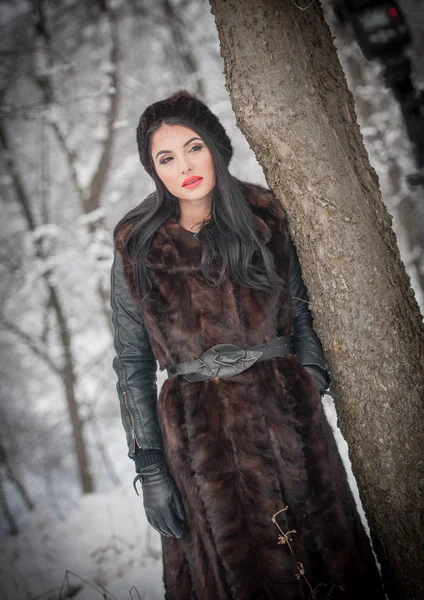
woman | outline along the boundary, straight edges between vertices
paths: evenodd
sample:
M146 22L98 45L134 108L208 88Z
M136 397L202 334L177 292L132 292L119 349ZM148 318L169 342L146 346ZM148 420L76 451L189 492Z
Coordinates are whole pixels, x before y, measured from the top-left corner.
M289 234L285 212L274 195L264 187L239 181L227 170L232 154L231 142L217 117L196 97L182 90L146 108L140 119L136 134L141 162L156 183L156 190L120 220L114 229L115 257L112 269L111 300L115 333L117 388L130 454L142 485L144 506L149 523L162 534L163 576L167 600L344 598L385 598L369 541L358 515L334 438L322 408L321 398L331 381L320 341L314 331L299 262ZM157 398L156 363L169 374Z

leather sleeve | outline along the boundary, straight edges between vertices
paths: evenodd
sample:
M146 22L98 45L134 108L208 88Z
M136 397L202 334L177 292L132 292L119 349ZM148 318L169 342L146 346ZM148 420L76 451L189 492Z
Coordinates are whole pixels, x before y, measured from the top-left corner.
M313 378L321 394L323 394L330 386L332 379L324 354L321 342L313 328L313 320L312 315L309 309L309 299L307 289L303 281L301 268L297 253L294 245L289 235L290 273L290 291L294 332L293 341L295 354L297 354L301 363Z
M122 259L119 253L115 249L111 273L111 290L110 301L112 309L112 320L114 331L114 344L116 355L113 360L113 367L117 376L117 389L122 421L125 431L129 450L128 456L136 461L136 469L156 463L163 457L163 443L157 416L157 362L153 354L148 334L143 321L142 314L132 298L124 277Z

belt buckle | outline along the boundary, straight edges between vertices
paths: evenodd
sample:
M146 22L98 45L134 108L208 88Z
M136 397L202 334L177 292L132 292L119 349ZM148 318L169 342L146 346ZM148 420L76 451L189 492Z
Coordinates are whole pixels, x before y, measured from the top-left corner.
M204 352L199 358L199 367L195 373L184 375L184 378L190 381L199 381L216 377L223 378L230 377L240 373L252 366L263 353L259 351L245 350L233 344L217 344Z

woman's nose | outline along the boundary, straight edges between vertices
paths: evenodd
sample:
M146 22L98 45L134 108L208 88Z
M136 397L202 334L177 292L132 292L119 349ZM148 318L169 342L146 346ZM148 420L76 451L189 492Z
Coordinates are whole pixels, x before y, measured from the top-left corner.
M189 170L191 170L191 165L190 161L187 157L183 157L181 160L180 165L181 172L184 173Z

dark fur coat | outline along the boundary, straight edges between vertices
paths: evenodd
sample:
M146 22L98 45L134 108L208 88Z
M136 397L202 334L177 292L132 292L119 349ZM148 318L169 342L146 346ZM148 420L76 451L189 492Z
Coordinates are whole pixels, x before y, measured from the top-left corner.
M162 537L164 580L167 600L251 600L280 599L287 600L384 598L372 551L360 520L331 429L325 416L317 386L294 354L257 363L242 373L229 378L190 382L180 376L166 380L161 389L157 407L166 461L180 491L186 512L185 535L182 539ZM147 261L157 283L153 299L144 309L143 315L154 354L162 370L171 364L194 359L215 344L229 343L244 347L270 341L274 336L293 334L289 292L283 292L276 310L271 310L266 293L225 282L218 289L210 288L200 271L201 243L171 217L156 233ZM259 185L243 184L245 195L254 215L255 226L274 254L278 273L287 280L289 271L286 213L272 193ZM127 281L134 294L131 268L128 262L123 264Z

